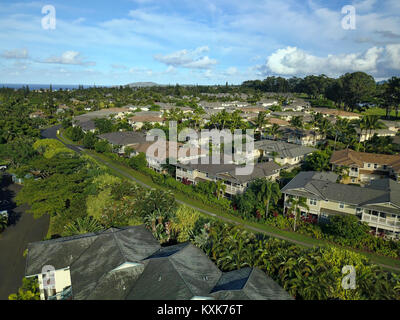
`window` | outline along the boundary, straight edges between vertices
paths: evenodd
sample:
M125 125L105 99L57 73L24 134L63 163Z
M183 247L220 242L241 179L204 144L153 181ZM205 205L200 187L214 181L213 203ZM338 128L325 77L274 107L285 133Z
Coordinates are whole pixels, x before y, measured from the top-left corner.
M374 169L377 169L378 165L376 164L374 164Z
M310 204L316 206L317 204L317 200L315 199L310 199L309 202L310 200Z
M369 169L371 166L371 164L369 163L367 165Z
M339 208L342 209L345 207L345 204L342 202L339 203Z

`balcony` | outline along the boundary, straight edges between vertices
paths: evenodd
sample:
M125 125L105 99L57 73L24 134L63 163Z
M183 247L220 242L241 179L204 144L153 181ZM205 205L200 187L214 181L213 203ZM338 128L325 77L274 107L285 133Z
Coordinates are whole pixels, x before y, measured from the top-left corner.
M379 217L374 215L366 214L364 213L362 216L362 221L369 223L372 223L380 226L384 226L394 228L399 228L400 230L400 220L397 220L396 222L395 218L387 218Z

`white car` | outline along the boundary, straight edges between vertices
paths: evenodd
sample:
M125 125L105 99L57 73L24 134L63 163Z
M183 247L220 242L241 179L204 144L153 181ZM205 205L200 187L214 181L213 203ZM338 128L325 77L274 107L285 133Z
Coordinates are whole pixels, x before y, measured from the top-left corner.
M0 170L6 170L7 168L7 166L5 165L0 165Z

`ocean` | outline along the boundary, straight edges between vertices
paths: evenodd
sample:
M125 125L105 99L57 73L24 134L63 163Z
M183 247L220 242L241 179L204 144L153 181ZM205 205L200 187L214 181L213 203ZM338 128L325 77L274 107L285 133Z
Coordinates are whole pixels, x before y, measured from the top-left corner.
M0 88L7 87L5 88L19 89L25 86L28 86L30 90L48 89L50 88L50 84L4 84L0 83ZM52 90L57 90L61 89L65 90L68 89L78 89L79 85L65 85L51 84L52 88ZM94 87L94 85L83 85L84 88L87 88ZM100 86L95 86L98 87L102 87Z

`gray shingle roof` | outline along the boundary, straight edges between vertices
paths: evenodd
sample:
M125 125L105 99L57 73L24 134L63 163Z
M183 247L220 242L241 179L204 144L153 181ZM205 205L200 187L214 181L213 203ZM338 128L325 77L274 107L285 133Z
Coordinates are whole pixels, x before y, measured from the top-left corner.
M102 134L101 133L98 137L101 139L107 140L110 143L114 145L120 145L124 146L132 144L141 143L146 142L146 136L144 133L129 131L125 131L127 132L114 132Z
M293 158L306 155L316 151L316 149L309 147L285 142L281 141L267 140L262 140L254 142L254 148L268 152L268 153L275 152L281 157L288 158Z
M217 299L242 300L293 300L293 298L276 283L263 272L258 269L246 267L241 269L225 273L221 277L211 293L212 296Z
M260 270L256 269L244 269L228 273L221 272L207 256L198 248L189 243L185 243L166 247L161 247L148 230L143 226L121 228L112 228L99 233L94 233L39 242L29 244L26 271L27 276L41 273L43 265L53 265L56 270L69 267L70 271L73 299L83 300L88 299L117 299L148 300L165 299L190 299L196 296L202 296L215 297L219 299L236 299L241 296L245 299L292 299L289 295L277 284Z
M310 171L311 172L301 172L284 187L281 192L294 195L313 197L319 199L323 199L361 206L384 203L391 203L400 206L400 185L390 179L373 180L369 186L363 187L342 184L334 182L335 173L318 173Z

